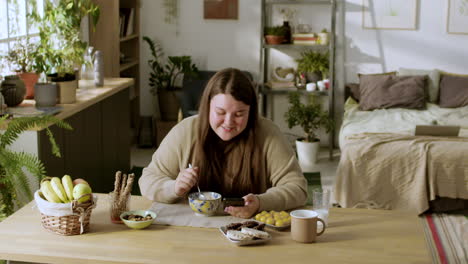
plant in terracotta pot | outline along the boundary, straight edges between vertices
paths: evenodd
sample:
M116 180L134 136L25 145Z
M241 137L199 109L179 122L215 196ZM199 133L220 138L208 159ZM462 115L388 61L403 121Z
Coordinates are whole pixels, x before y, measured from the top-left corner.
M0 127L6 128L0 135L0 219L12 214L15 209L23 205L26 199L32 200L32 192L30 188L29 180L25 172L28 172L39 181L47 174L44 165L36 156L23 152L16 152L10 149L10 147L24 131L36 127L47 126L51 124L55 124L60 128L71 130L71 126L67 123L53 116L25 117L21 117L8 120L8 114L0 118ZM52 152L55 156L60 157L60 151L50 130L46 127L46 131L52 148Z
M192 63L190 56L169 56L165 60L162 48L159 43L144 35L143 39L148 45L150 49L152 57L148 62L150 69L149 85L151 86L150 92L154 95L158 95L159 106L162 120L171 121L177 120L177 116L180 106L179 97L177 94L182 88L176 87L176 83L181 75L186 75L194 77L198 77L199 71L196 65Z
M273 26L271 27L265 27L264 30L264 35L266 44L275 45L281 44L283 43L285 39L285 35L286 31L284 27L282 26Z
M36 24L39 30L40 40L38 51L37 66L41 72L46 72L53 81L58 83L60 100L60 103L72 103L75 101L76 91L78 84L76 76L77 69L79 69L84 62L84 55L89 45L80 38L81 30L81 23L83 18L89 15L93 26L96 25L99 19L100 11L99 7L90 0L60 0L58 1L45 1L44 14L41 16L37 11L33 11L30 17Z
M31 100L34 96L34 85L37 81L39 77L36 66L35 61L37 54L38 45L31 42L29 37L25 38L21 38L16 40L13 45L10 49L8 53L4 56L6 62L11 70L17 73L26 86L26 98Z
M325 128L327 133L331 131L334 126L334 122L329 116L328 111L324 111L316 95L309 93L308 103L301 102L300 93L296 92L289 93L289 101L290 105L284 117L290 129L296 126L300 126L304 132L304 137L296 140L296 144L299 162L302 164L312 166L316 163L319 146L319 139L316 131L321 128Z
M309 82L316 82L327 78L329 71L329 55L328 51L323 53L310 50L306 50L301 53L301 58L297 59L298 65L298 73L305 73Z

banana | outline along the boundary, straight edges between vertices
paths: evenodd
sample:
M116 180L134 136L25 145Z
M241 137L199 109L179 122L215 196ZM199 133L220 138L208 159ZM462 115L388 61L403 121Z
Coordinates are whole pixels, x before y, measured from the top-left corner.
M73 186L74 188L71 177L68 175L64 175L62 178L62 184L64 188L69 201L72 201L73 199Z
M52 188L50 181L43 181L41 184L41 191L46 198L49 202L57 203L61 203L61 202L60 198L56 195Z
M62 184L60 179L57 177L53 177L50 182L51 182L51 186L54 191L60 199L62 202L67 203L69 202L67 195Z

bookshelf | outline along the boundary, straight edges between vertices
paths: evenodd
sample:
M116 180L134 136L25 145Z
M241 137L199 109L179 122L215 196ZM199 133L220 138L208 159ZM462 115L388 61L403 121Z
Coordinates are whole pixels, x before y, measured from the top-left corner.
M140 0L94 0L92 1L100 7L100 18L95 31L90 28L90 45L103 52L104 59L105 77L125 77L134 78L135 84L130 90L129 101L131 113L130 114L130 126L134 135L139 126L140 106L140 33Z

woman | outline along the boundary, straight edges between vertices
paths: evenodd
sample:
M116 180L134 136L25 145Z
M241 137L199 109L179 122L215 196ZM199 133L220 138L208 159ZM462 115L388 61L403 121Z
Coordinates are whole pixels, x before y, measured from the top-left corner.
M248 218L261 210L284 210L304 205L307 197L307 185L292 149L278 128L269 120L258 116L257 96L253 84L240 70L229 68L218 72L210 79L202 95L198 115L186 118L174 127L164 139L153 156L150 164L143 171L139 184L143 196L158 202L173 203L195 190L198 181L201 190L218 192L224 197L244 197L244 206L236 207L230 206L225 208L225 212L237 217ZM190 163L193 167L189 168Z

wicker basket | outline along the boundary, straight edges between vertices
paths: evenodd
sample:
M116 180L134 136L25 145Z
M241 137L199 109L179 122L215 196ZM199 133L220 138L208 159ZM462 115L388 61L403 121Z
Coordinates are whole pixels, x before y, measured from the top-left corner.
M86 202L82 203L78 203L77 199L72 201L72 207L73 215L59 216L52 216L41 213L41 222L43 227L47 230L56 234L68 236L73 235L77 235L89 232L89 226L92 209L95 207L95 202L92 194L86 194L81 197L90 196L90 199Z

